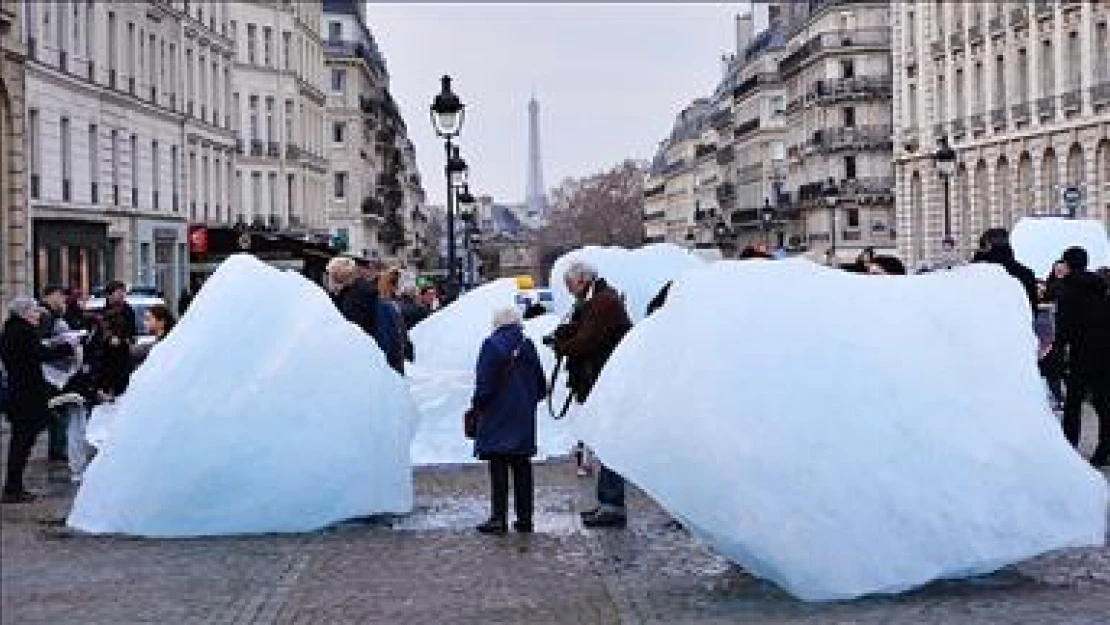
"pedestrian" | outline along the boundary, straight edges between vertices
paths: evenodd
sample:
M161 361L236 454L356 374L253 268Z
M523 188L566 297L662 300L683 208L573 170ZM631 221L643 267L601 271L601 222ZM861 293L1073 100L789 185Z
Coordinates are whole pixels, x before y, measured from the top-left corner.
M138 334L138 321L134 310L126 300L127 294L126 285L119 281L111 281L106 288L107 303L104 315L117 314L122 317L122 325L117 326L121 340L133 345Z
M549 342L557 355L566 359L568 382L573 398L580 403L585 402L606 363L619 343L633 326L620 295L601 278L595 268L581 261L573 261L564 275L565 286L575 298L576 302L570 321L558 327ZM583 525L588 528L623 528L626 524L625 491L624 478L601 463L598 473L597 493L599 506L595 509L582 513Z
M166 305L157 304L147 309L144 315L144 326L148 335L152 337L154 341L143 346L136 346L133 350L133 358L136 367L145 361L154 345L162 341L176 323L175 319Z
M90 326L89 320L84 310L84 303L86 299L83 292L79 289L71 288L66 293L65 313L63 317L70 330L89 330Z
M907 271L904 263L896 257L887 255L873 255L867 267L866 272L871 275L907 275Z
M513 527L518 532L530 534L533 530L534 493L531 459L537 452L536 433L536 406L546 395L546 380L535 346L524 334L520 313L512 307L494 313L493 332L483 343L476 366L476 383L470 409L477 422L474 447L475 457L488 462L491 486L491 517L476 529L483 534L504 534L507 530L509 477L512 473L515 520Z
M1065 266L1057 298L1056 344L1065 358L1067 372L1063 427L1065 436L1072 445L1078 448L1080 438L1082 405L1089 395L1099 421L1099 444L1089 461L1096 467L1110 465L1110 298L1107 294L1107 285L1100 277L1087 269L1088 253L1081 247L1072 247L1065 251L1061 260Z
M378 301L377 288L371 280L360 275L357 265L353 258L340 256L330 260L326 267L326 272L335 291L334 298L337 307L346 320L360 327L368 335L374 339L376 333Z
M48 402L52 393L44 375L43 364L73 354L73 345L67 341L48 346L42 342L38 328L44 311L34 299L27 297L17 297L10 304L11 313L0 336L0 359L7 374L10 395L8 417L12 425L6 474L1 503L29 503L37 498L26 490L23 479L27 461L39 433L48 425Z
M1038 306L1038 300L1036 290L1036 275L1027 267L1016 260L1013 249L1010 244L1008 231L1003 228L992 228L985 231L980 238L979 249L975 254L972 262L982 262L996 264L1002 267L1009 275L1018 280L1022 287L1029 303L1031 314L1035 316Z
M131 330L129 323L125 316L118 312L109 312L101 318L98 334L93 339L97 344L95 361L92 368L97 400L101 402L111 402L123 394L129 385L130 377L133 370L132 345L128 340Z
M1061 350L1056 347L1055 338L1055 301L1061 279L1066 273L1066 266L1058 261L1054 266L1053 271L1045 281L1038 281L1038 294L1039 300L1037 312L1034 318L1034 327L1038 342L1038 369L1045 382L1053 411L1062 414L1064 403L1063 379L1065 372L1065 365Z
M378 318L375 337L379 346L382 350L390 367L404 376L404 365L408 354L412 353L411 345L401 312L395 298L400 278L400 271L393 267L378 276Z
M71 328L65 320L66 308L66 298L65 291L60 285L49 285L42 290L41 305L44 311L40 317L39 329L40 339L49 342L59 341ZM67 469L69 461L67 451L68 407L65 411L51 410L47 428L47 446L48 474L51 479L61 479L61 473ZM53 387L52 394L60 393L72 375L71 371L75 365L72 356L62 359L58 359L44 364L47 380Z

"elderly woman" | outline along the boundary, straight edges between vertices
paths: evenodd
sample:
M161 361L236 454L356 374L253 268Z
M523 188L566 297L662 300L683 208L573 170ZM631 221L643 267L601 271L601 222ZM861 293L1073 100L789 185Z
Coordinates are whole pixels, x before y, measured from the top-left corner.
M530 533L533 529L533 484L531 458L537 453L536 434L536 406L546 395L545 377L535 346L524 334L519 312L511 307L497 312L494 317L492 335L485 340L481 348L477 365L475 390L470 410L477 416L475 443L475 456L489 462L491 485L491 518L476 529L483 534L503 534L507 532L508 488L510 468L512 473L516 521L513 527L520 533Z

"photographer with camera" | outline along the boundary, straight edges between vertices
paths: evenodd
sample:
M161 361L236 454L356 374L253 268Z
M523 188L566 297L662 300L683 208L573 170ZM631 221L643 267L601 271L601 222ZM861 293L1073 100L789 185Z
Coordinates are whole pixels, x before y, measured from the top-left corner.
M568 386L574 399L581 404L585 401L597 380L603 367L619 343L632 327L632 322L618 293L599 277L596 268L583 262L574 261L564 275L565 285L577 300L569 322L561 325L544 342L566 361ZM599 469L597 491L599 505L597 509L582 513L583 525L588 528L624 528L626 522L624 478L603 465Z

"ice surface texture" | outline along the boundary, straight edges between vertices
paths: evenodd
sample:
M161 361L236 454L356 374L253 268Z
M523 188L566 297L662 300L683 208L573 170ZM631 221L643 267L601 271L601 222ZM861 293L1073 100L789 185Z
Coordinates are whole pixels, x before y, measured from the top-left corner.
M1053 266L1067 248L1077 246L1085 248L1090 257L1090 269L1110 266L1110 241L1105 227L1101 222L1094 220L1079 220L1051 217L1042 218L1023 218L1015 226L1011 235L1011 241L1017 260L1028 266L1041 279L1046 278Z
M632 250L614 247L586 247L560 257L553 266L550 281L557 313L565 315L572 309L573 298L565 286L564 276L572 261L584 261L590 263L609 284L624 296L629 315L635 322L645 317L647 305L665 284L688 270L704 266L705 262L684 249L671 244L655 244Z
M413 462L418 465L435 464L460 464L478 461L473 457L473 442L463 437L462 416L469 406L473 394L475 369L481 344L491 333L493 312L508 307L515 307L516 283L514 279L501 279L473 290L413 328L409 334L415 346L416 362L408 370L409 385L422 416L412 449ZM537 406L537 442L539 458L565 455L575 441L568 421L554 421L548 415L546 403ZM553 352L541 343L541 338L555 328L559 320L552 314L525 322L525 333L535 344L546 373L549 377L555 362Z
M158 537L310 531L347 518L378 513L402 513L411 510L413 494L410 445L418 414L403 380L390 369L372 339L343 319L323 290L296 274L279 271L241 254L225 261L198 294L187 314L133 376L128 392L119 400L115 416L96 437L102 440L100 451L88 469L68 520L70 527L94 533L119 533Z
M801 599L819 601L902 591L936 579L972 576L1058 548L1102 544L1107 530L1107 483L1067 443L1046 405L1023 293L998 267L977 265L946 273L912 277L873 277L835 271L802 260L719 263L686 274L672 288L667 306L632 330L608 363L577 425L604 462L631 479L724 555Z

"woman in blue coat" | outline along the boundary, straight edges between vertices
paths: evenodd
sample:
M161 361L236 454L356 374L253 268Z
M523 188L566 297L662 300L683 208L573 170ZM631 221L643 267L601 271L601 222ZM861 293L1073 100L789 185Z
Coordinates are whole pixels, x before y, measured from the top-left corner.
M524 334L519 312L512 307L495 313L493 334L483 342L477 365L476 384L471 409L478 417L475 439L475 456L489 462L491 485L491 518L476 529L484 534L504 534L507 530L508 486L510 469L512 473L516 521L513 529L526 534L533 530L533 483L531 459L537 452L536 435L536 406L546 395L546 380L535 346Z

